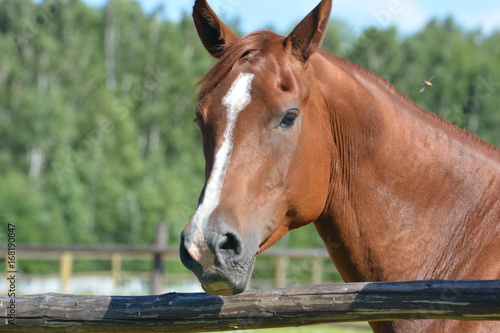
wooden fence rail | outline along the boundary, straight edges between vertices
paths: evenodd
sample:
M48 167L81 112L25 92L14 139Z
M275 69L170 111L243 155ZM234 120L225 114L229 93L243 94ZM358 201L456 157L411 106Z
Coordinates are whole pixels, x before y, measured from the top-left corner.
M370 321L408 319L500 320L500 280L481 281L428 280L424 281L336 284L294 288L253 291L230 297L219 297L201 293L191 294L172 293L163 295L131 297L127 296L81 296L58 294L49 294L15 297L15 310L9 309L12 301L5 296L0 296L0 332L93 332L201 332L297 326L337 322ZM10 318L7 313L15 313Z

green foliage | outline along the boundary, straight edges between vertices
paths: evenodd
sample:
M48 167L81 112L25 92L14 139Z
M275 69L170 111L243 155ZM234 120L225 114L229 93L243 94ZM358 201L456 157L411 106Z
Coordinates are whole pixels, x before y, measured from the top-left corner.
M108 244L115 243L138 244L151 243L157 222L166 221L170 224L171 243L177 242L179 233L194 211L204 179L204 164L198 130L193 123L195 82L214 64L199 41L190 17L186 16L178 23L160 20L160 11L150 14L143 13L137 2L112 0L102 9L91 8L79 0L45 0L40 5L27 0L0 0L0 161L0 224L13 223L18 227L18 243ZM464 32L450 18L443 21L432 20L422 31L410 36L400 36L395 28L386 29L370 28L359 34L353 33L345 23L333 21L325 40L324 47L385 77L422 107L443 116L494 144L500 145L500 31L487 36L478 31ZM319 247L321 242L311 227L285 237L282 246ZM435 75L434 86L419 94L422 81Z
M177 236L196 206L199 191L203 184L204 167L197 128L193 123L195 83L211 66L212 61L198 41L191 21L187 16L178 24L160 21L158 12L147 16L136 2L111 1L101 10L91 8L77 0L68 1L48 0L38 5L26 0L0 0L0 46L4 51L0 55L0 171L1 223L14 223L18 228L18 242L36 243L97 244L109 243L148 244L153 240L155 224L164 219L172 224L171 233Z

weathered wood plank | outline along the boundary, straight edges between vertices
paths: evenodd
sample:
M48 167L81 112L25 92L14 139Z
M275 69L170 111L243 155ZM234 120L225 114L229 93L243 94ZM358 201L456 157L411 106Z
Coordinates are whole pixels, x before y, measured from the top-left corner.
M7 325L10 299L0 295L0 332L200 332L242 329L297 326L323 323L409 319L500 320L500 280L488 281L455 281L431 280L429 281L334 284L294 288L251 291L233 297L219 297L201 293L189 294L171 293L163 295L134 297L130 296L83 296L56 294L49 294L15 297L15 325Z

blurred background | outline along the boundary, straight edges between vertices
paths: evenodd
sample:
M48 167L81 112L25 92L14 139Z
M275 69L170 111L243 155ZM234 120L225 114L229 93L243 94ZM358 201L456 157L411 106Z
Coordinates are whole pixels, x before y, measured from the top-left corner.
M195 83L214 63L200 43L190 17L192 1L0 0L0 246L6 247L8 222L16 226L18 294L29 294L53 291L92 294L124 294L135 295L172 291L198 291L199 287L192 273L182 267L175 251L181 231L195 210L204 179L204 163L198 130L194 122ZM420 106L498 146L500 141L500 4L493 1L439 1L387 1L335 2L331 21L323 47L384 77ZM313 227L307 226L286 236L268 255L258 259L252 287L263 288L341 281ZM319 1L281 1L213 0L213 8L241 35L266 26L285 36ZM433 86L419 93L423 81L432 77ZM0 290L6 290L4 278L0 283Z

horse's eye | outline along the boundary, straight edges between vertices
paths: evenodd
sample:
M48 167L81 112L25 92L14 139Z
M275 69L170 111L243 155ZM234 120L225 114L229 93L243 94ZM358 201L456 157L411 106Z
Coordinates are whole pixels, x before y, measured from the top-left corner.
M195 119L194 118L193 122L196 123L197 127L201 130L203 129L204 122L202 117L201 115L197 115Z
M282 119L280 125L282 127L287 128L292 127L295 123L298 116L298 111L296 110L289 110Z

